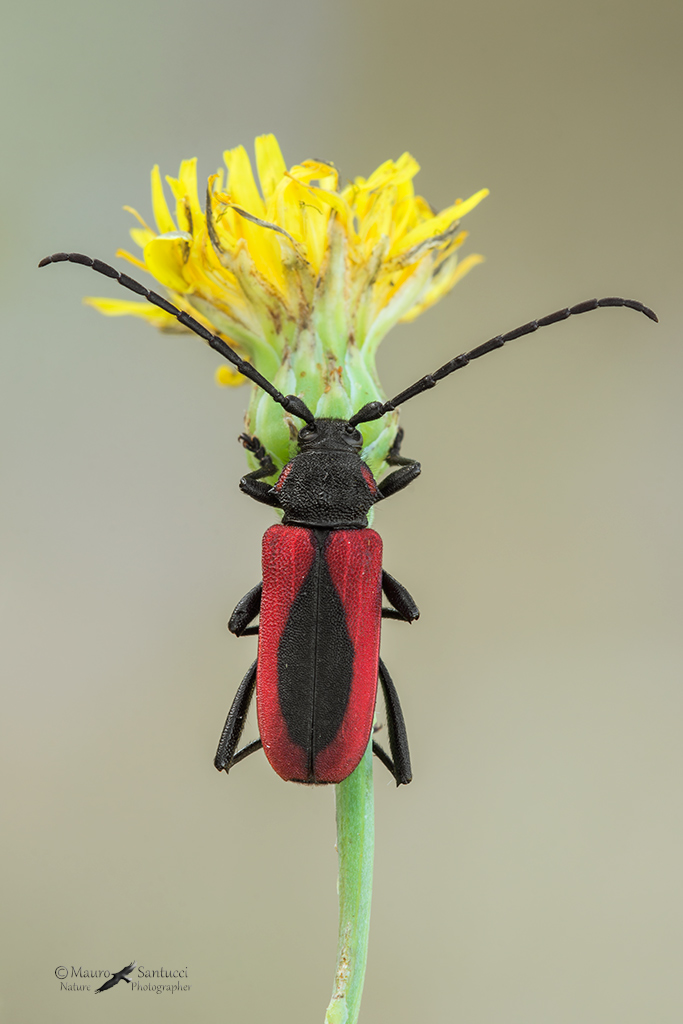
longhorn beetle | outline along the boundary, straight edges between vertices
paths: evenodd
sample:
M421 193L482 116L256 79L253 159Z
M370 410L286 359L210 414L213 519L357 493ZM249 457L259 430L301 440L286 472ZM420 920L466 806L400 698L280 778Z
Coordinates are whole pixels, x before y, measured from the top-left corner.
M273 769L284 779L309 784L342 782L360 762L372 733L378 678L385 698L390 755L373 740L373 750L401 786L412 779L407 736L397 691L379 653L381 618L415 621L420 614L412 597L400 583L382 569L382 544L379 535L367 526L367 514L373 505L403 489L420 474L420 463L400 454L403 431L399 430L386 462L393 470L378 483L361 457L363 439L357 425L379 418L437 384L442 379L513 340L574 315L604 307L629 307L657 322L655 313L638 301L613 297L588 300L499 335L446 363L387 401L367 403L347 420L317 418L298 396L284 395L219 337L161 296L99 260L76 253L57 253L42 260L38 266L67 261L92 268L176 317L293 416L304 422L298 433L298 453L281 471L275 487L265 481L277 468L258 438L243 434L238 438L260 466L240 479L240 489L255 500L284 512L282 523L268 528L263 539L263 580L238 602L227 626L237 636L258 635L258 657L246 673L230 709L213 763L224 772L262 746ZM260 739L237 750L255 688ZM382 608L382 591L391 606Z

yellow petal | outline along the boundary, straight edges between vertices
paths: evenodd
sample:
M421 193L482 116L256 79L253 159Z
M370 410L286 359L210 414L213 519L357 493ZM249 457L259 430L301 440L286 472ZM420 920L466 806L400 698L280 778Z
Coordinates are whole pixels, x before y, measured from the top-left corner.
M294 238L301 241L306 259L312 266L317 275L323 259L327 233L327 226L330 214L330 204L321 202L320 190L306 185L288 174L289 182L287 189L286 206L284 210L287 220L294 228Z
M427 239L444 233L463 216L470 211L489 194L489 189L482 189L465 201L460 200L434 217L415 228L401 239L400 243L392 247L391 256L395 256L417 245Z
M473 267L483 262L485 258L477 254L472 254L458 262L450 273L444 272L438 275L436 282L427 291L422 299L405 314L401 318L401 322L411 322L424 311L432 306L457 284Z
M233 202L258 217L265 218L266 213L265 206L256 186L249 157L242 145L224 152L224 158L229 174L227 185L227 191L231 194Z
M452 256L455 250L460 247L468 235L468 231L459 231L459 219L451 224L440 234L427 237L422 241L403 250L400 245L393 247L398 249L397 255L392 255L386 260L385 269L392 273L398 268L406 267L421 261L431 253L434 264L442 262Z
M157 233L149 229L133 228L129 232L133 240L140 248L144 249L145 245L154 238L157 237Z
M389 160L378 167L363 186L365 190L370 190L380 188L390 184L395 185L401 184L411 180L420 171L420 166L412 155L406 152L396 162Z
M147 271L147 267L145 263L127 251L122 249L118 249L115 256L125 259L143 271Z
M333 165L319 160L306 160L300 165L293 166L288 173L298 181L307 184L314 180L323 181L329 181L330 177L334 182L332 187L335 191L338 178L338 173Z
M158 165L155 165L151 174L152 198L153 210L158 230L160 234L171 232L176 230L176 226L171 215L164 195L162 183Z
M196 168L197 160L193 159L181 161L178 180L167 175L166 179L176 199L176 217L179 229L188 232L193 235L197 233L204 224L204 215L199 202L197 190Z
M162 329L176 328L180 326L176 318L150 303L125 300L95 297L87 297L82 300L87 305L93 307L106 316L115 316L132 315L141 318Z
M339 221L348 233L354 238L357 236L353 226L352 215L352 211L346 199L337 192L324 187L314 186L310 184L306 186L307 190L321 202L330 206L336 211Z
M148 242L144 249L144 258L147 269L161 284L170 289L185 293L188 289L188 284L183 274L183 267L188 247L187 235L183 236L180 232L172 232L158 237Z
M276 237L273 233L280 234L288 238L296 245L284 229L274 223L266 221L231 203L227 210L227 216L223 219L229 222L234 239L231 247L234 255L237 251L238 241L246 245L255 266L277 289L282 287L284 278L283 273L281 248ZM216 197L220 202L230 198L225 194L220 194Z
M142 228L151 233L151 234L155 234L152 230L142 217L138 212L138 211L128 205L124 205L122 208L126 211L132 214L138 221Z
M246 383L247 379L236 370L232 370L226 366L219 366L215 372L215 381L220 386L232 387L239 386Z
M255 141L256 164L262 193L266 204L284 175L287 169L277 140L273 134L258 136Z

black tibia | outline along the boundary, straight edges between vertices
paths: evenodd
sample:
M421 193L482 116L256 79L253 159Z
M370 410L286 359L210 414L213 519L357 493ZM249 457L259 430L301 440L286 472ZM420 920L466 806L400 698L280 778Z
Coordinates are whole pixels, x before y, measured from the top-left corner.
M382 590L393 608L382 608L382 617L412 622L419 618L419 610L414 600L406 588L383 569L382 574Z
M246 433L239 436L241 443L256 459L259 463L259 469L244 476L240 481L240 489L251 498L272 507L281 507L277 496L272 491L272 486L262 480L266 477L271 476L277 472L271 457L257 437L252 437Z
M263 585L261 582L247 593L237 604L228 622L228 629L237 636L254 635L258 634L258 627L247 628L260 611Z
M255 661L248 670L236 694L226 720L218 746L214 761L214 765L219 771L224 770L228 772L233 763L247 755L243 750L235 754L244 726L247 713L253 696L256 680L257 661Z
M401 427L397 433L396 438L386 460L388 465L401 467L382 480L378 485L383 498L390 496L409 485L421 473L421 465L418 461L399 455L404 433Z
M379 490L383 498L389 497L408 486L412 482L421 474L421 464L414 460L410 460L406 459L404 465L383 479L378 485Z
M379 678L384 696L386 711L390 753L393 764L393 774L397 785L408 784L412 779L412 774L407 733L398 695L392 680L381 658L379 664ZM388 766L385 752L375 751L382 761ZM376 746L373 741L373 751Z
M279 502L277 496L271 493L271 485L263 482L258 479L259 471L248 474L240 480L239 487L246 495L259 502L275 508L281 507Z

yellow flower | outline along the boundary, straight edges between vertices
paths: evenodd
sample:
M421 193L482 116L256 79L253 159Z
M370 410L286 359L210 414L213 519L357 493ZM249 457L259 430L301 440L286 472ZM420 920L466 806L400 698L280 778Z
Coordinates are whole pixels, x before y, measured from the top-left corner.
M342 186L334 165L311 159L287 169L275 136L263 135L255 140L258 189L247 152L242 146L224 152L227 176L221 170L209 177L204 210L197 192L196 160L182 161L178 178L166 177L175 201L175 218L168 207L158 167L152 170L152 199L156 231L129 207L139 224L130 234L142 251L142 259L122 250L117 254L151 273L166 290L170 300L224 338L284 392L299 394L316 415L348 416L366 402L383 397L374 367L378 344L395 322L412 320L448 292L482 257L473 254L459 262L457 252L468 234L459 227L460 219L487 195L486 189L437 213L414 192L413 180L420 167L409 153L383 164L369 176ZM261 436L267 433L271 452L284 463L289 455L288 418L260 391L252 400L247 424ZM165 329L178 330L178 321L159 309L140 302L93 298L85 300L107 315L135 314ZM396 413L364 427L371 462L381 466L396 429ZM216 373L220 383L242 383L243 377L224 366Z

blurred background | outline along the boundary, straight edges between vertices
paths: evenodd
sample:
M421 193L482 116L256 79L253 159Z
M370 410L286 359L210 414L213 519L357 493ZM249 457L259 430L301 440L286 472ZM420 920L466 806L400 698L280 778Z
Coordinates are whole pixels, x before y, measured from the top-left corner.
M219 166L223 150L273 130L289 165L311 156L332 160L350 178L410 150L424 167L415 186L438 209L487 185L492 195L466 219L470 251L487 257L436 309L388 336L379 369L390 395L462 350L559 307L597 295L632 295L659 311L659 327L627 309L596 312L513 344L405 407L406 453L422 461L422 480L377 512L388 567L415 595L423 615L410 629L387 622L382 646L401 695L412 746L415 782L399 792L378 765L376 882L363 1022L449 1021L470 1024L681 1024L683 931L681 430L681 6L668 0L443 3L436 0L157 2L26 1L5 10L0 67L3 95L2 274L2 502L4 933L0 965L3 1017L14 1024L132 1021L322 1022L332 986L337 927L334 791L285 785L257 755L227 778L211 766L218 735L256 642L231 638L224 625L235 603L259 579L260 538L273 516L239 494L244 458L237 442L248 391L217 389L212 378L218 359L196 339L164 336L131 319L107 320L81 305L82 295L121 293L78 267L35 268L43 255L65 248L112 260L132 224L124 202L150 216L149 170L175 174L182 157L199 157L200 181ZM116 970L134 958L147 969L187 969L190 991L171 995L113 990L92 1005L92 993L60 991L56 967Z

